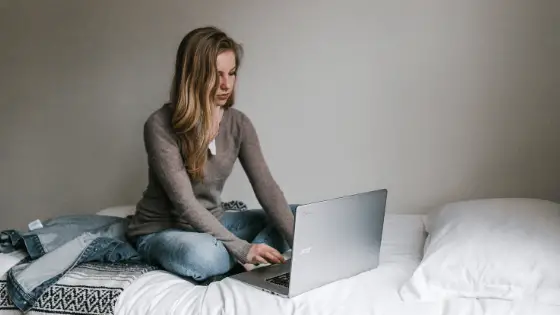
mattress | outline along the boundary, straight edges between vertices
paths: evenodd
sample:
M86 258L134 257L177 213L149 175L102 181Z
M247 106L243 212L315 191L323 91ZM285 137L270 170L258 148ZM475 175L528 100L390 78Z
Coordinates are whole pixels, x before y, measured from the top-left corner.
M379 267L351 278L339 281L314 290L291 299L274 296L229 278L213 283L208 286L199 286L164 271L155 271L144 274L122 292L115 308L116 315L172 314L194 315L235 314L253 315L268 314L336 315L357 314L386 315L393 314L410 315L499 315L503 314L514 315L560 315L560 307L550 306L533 303L483 299L456 299L431 303L403 303L398 296L398 289L410 276L421 260L425 237L423 221L424 217L420 215L409 215L387 214L385 222ZM5 255L0 255L0 273L7 271L17 260L7 259Z

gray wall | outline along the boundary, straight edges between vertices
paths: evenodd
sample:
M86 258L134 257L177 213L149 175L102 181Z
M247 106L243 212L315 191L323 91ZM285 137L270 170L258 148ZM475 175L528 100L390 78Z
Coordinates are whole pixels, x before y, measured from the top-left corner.
M383 187L390 189L389 212L423 212L443 202L474 197L513 196L560 199L560 141L559 0L389 1L201 1L129 1L34 1L0 0L0 228L25 226L30 220L68 213L91 213L108 206L136 203L146 185L146 162L141 133L144 119L167 99L175 50L183 35L194 27L210 24L222 27L246 46L246 60L240 72L238 107L251 117L259 132L270 167L291 202L303 202ZM241 199L253 206L257 204L242 170L238 165L224 191L224 199Z

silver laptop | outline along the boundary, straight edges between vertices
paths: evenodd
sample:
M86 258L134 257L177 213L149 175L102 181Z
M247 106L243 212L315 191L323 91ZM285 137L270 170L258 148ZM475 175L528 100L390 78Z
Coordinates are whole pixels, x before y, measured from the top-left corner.
M272 265L237 274L230 277L265 291L284 297L293 297L327 284L359 274L377 267L379 262L379 256L385 213L387 190L382 189L299 206L296 210L293 248L291 258L286 263Z

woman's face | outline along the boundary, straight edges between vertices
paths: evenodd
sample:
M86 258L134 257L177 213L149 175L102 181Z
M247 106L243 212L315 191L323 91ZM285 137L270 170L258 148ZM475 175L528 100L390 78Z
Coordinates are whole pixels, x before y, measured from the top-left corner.
M219 54L217 58L218 81L219 83L215 98L216 105L220 106L224 106L231 95L235 85L236 73L236 62L235 53L232 51L226 51Z

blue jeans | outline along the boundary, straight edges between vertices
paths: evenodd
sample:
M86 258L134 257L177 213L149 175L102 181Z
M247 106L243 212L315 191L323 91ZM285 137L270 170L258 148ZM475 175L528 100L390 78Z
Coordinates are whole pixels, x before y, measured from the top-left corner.
M236 262L235 258L230 254L222 243L209 234L176 229L170 229L138 237L136 243L136 248L142 259L151 264L160 266L164 269L179 276L188 277L198 281L203 281L211 277L225 274L235 266ZM251 243L264 243L276 249L282 253L290 248L279 232L274 228L263 210L247 210L245 211L226 211L221 220L222 224L231 232L238 237ZM295 213L296 205L290 205L291 210Z
M125 233L128 223L126 219L117 217L94 215L68 215L53 218L42 223L44 227L26 232L8 230L0 232L0 253L9 253L20 250L27 254L27 258L11 268L7 274L7 287L8 293L15 306L20 310L24 312L28 311L48 288L59 280L63 275L76 266L83 263L95 261L106 262L116 262L130 260L136 260L140 258L136 250L125 240Z

